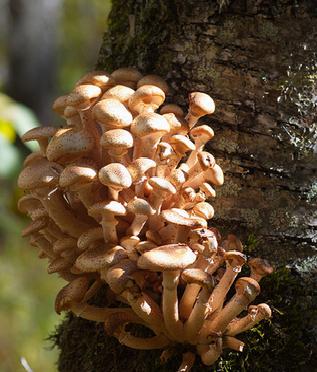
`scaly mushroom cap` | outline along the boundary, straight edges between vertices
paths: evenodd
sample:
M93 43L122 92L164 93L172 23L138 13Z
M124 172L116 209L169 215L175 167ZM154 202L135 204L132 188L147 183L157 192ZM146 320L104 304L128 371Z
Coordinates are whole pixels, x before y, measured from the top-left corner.
M77 186L79 185L83 185L93 181L97 178L97 172L93 169L89 167L82 166L76 165L70 165L66 167L65 167L61 174L60 175L59 181L60 187L65 188L75 185Z
M100 246L90 249L89 249L84 252L76 259L75 263L75 267L79 269L80 271L85 272L95 272L109 267L116 264L122 260L127 258L127 254L125 249L120 246L115 246L109 249Z
M148 252L146 252L138 259L137 264L138 267L144 269L152 271L172 271L176 270L183 269L195 262L196 256L188 246L184 244L170 244L154 248Z
M190 110L191 114L197 117L203 116L208 114L212 114L215 110L215 105L213 99L207 94L200 92L194 92L189 94L189 100Z
M190 131L190 135L194 140L199 140L202 138L203 138L207 141L206 142L213 138L214 137L214 133L213 129L206 125L200 125L202 126L195 127Z
M46 152L47 159L50 161L64 162L74 158L78 158L87 154L94 148L95 142L92 136L87 132L80 131L76 131L72 128L68 128L64 129L59 129L52 138L48 145Z
M81 105L86 105L86 103L88 103L92 100L96 98L101 94L101 90L98 86L92 85L79 85L74 88L74 90L68 95L67 100L67 105L77 107L81 107Z
M168 181L164 179L157 177L153 177L148 180L148 184L153 188L159 192L168 192L172 194L176 194L176 190L174 186Z
M21 138L22 142L36 141L47 140L55 134L58 129L59 128L48 126L44 126L46 127L39 127L33 128L26 132Z
M214 208L208 203L204 202L200 202L194 206L192 210L194 214L207 220L213 218L214 214Z
M105 92L101 98L101 99L105 99L110 98L116 99L126 106L128 105L129 100L131 97L135 92L134 90L126 86L122 85L116 85Z
M114 201L109 201L111 202L104 201L106 202L100 202L93 205L88 209L88 214L93 217L97 219L101 218L103 214L107 214L115 216L125 216L126 214L126 209L121 203Z
M189 138L183 135L174 135L169 138L169 142L177 152L184 153L186 152L195 150L195 146L189 139Z
M131 124L133 119L132 115L120 101L116 99L111 98L107 98L100 101L95 105L93 109L93 113L94 117L99 124L106 127L118 128L122 128L129 127Z
M117 188L121 189L122 188L126 188L130 187L132 183L132 179L130 173L126 167L119 163L111 163L100 169L98 176L101 183L106 186L111 187L115 189Z
M169 209L171 210L164 210L161 212L161 216L165 221L176 225L185 226L193 228L201 227L202 225L202 221L196 218L182 216L179 212L174 209Z
M162 115L170 113L172 113L177 117L184 117L184 113L183 109L179 106L175 104L166 104L160 108L160 114Z
M156 167L156 162L150 159L143 157L137 159L132 163L128 165L128 169L130 173L133 180L133 182L143 177L146 172L151 169L155 167Z
M45 159L41 159L34 162L30 165L24 168L21 172L18 178L18 185L21 189L28 190L32 190L37 188L48 187L53 187L58 184L59 176L63 168L58 164L54 162L50 162Z
M132 147L133 145L133 137L129 131L122 129L114 129L104 132L103 134L100 141L101 146L106 149L112 149L110 148L119 149L128 149Z
M260 286L257 281L251 278L245 277L241 277L243 278L239 278L236 282L235 287L237 293L243 295L251 302L260 292Z
M129 107L134 111L141 113L145 110L149 110L153 111L157 110L159 106L163 103L165 99L165 95L163 91L159 88L153 85L143 85L136 90L134 94L130 97L129 102Z
M128 203L127 208L128 211L137 215L141 215L148 216L148 217L154 214L156 212L155 211L147 201L143 199L139 198L135 198Z
M231 251L227 252L226 252L224 256L225 260L234 268L240 267L246 263L246 256L239 252Z
M274 269L267 260L259 258L252 258L248 260L248 264L252 271L261 276L265 276L269 275L273 273Z
M182 279L187 283L193 283L201 285L199 286L204 286L210 291L214 288L215 284L215 279L210 275L202 270L198 268L188 268L182 271Z
M168 123L164 117L156 113L145 113L137 116L131 125L131 133L137 137L141 137L155 133L160 134L158 133L164 134L169 132L170 128Z

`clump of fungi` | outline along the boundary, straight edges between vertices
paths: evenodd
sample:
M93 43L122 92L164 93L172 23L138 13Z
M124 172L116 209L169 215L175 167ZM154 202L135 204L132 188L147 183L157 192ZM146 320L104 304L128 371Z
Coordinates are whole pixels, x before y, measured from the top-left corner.
M239 277L235 284L235 294L227 298L230 289L246 261L241 242L232 234L223 240L217 229L206 224L214 215L214 209L207 201L217 195L213 187L224 183L223 172L211 154L203 150L204 146L215 134L208 125L196 126L200 117L213 113L215 108L212 97L198 91L189 95L189 113L185 116L182 108L174 104L163 104L169 88L163 79L155 75L144 75L132 68L121 68L110 74L100 71L91 72L79 80L71 93L56 99L52 108L67 121L63 128L43 127L32 129L23 136L23 141L37 141L40 149L26 158L17 184L26 192L18 204L20 211L28 215L32 221L23 231L23 236L30 238L30 243L39 249L39 257L48 259L48 273L57 273L68 282L57 295L55 305L57 313L68 310L81 317L98 322L104 322L106 332L116 337L121 344L137 349L164 349L161 359L165 361L170 357L178 344L182 344L183 361L179 371L188 371L193 364L197 352L205 365L212 365L220 356L224 348L242 351L244 344L235 335L250 329L261 320L271 316L271 310L267 304L249 305L260 292L259 280L273 270L267 261L257 258L248 261L251 271L250 277ZM107 288L110 306L106 308L94 306L90 300L104 284ZM131 323L149 328L150 337L138 337L126 328ZM237 317L247 309L247 314Z

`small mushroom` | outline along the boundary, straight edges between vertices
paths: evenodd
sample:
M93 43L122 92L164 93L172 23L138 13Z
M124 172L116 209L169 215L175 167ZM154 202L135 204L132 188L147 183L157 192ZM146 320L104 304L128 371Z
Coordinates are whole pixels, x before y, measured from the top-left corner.
M128 110L128 104L130 97L134 94L134 90L126 86L122 85L116 85L105 92L101 98L101 100L111 98L116 99L122 103Z
M165 95L163 91L159 87L152 85L143 85L136 90L134 94L130 97L129 102L129 108L134 111L140 114L148 112L152 113L157 110L159 106L161 106L165 99Z
M121 162L122 163L127 164L127 154L129 149L133 147L133 138L130 132L126 130L122 129L115 129L104 132L100 140L100 145L107 151L110 156L112 162L117 163Z
M46 149L48 145L50 138L53 137L58 129L55 127L46 126L44 127L37 127L30 130L25 133L21 138L22 142L37 141L39 145L41 154L44 155L46 154Z
M141 78L138 82L137 84L137 88L139 88L142 86L146 85L150 85L155 86L161 89L165 94L166 95L168 94L169 88L165 80L160 77L160 76L152 74L148 75L146 75Z
M252 258L248 260L248 265L251 269L251 273L250 277L254 279L259 282L262 278L273 273L274 269L267 260L259 258Z
M215 105L213 99L208 95L204 93L198 92L194 92L189 94L189 111L187 117L186 115L186 120L187 120L189 124L189 128L193 128L199 119L201 117L206 115L211 114L215 111Z
M139 235L143 227L150 216L154 215L155 211L147 201L143 199L137 198L135 198L135 199L129 202L127 206L128 211L134 214L135 216L131 225L129 229L128 230L128 234L134 235L135 236Z
M132 182L131 176L127 168L123 165L119 163L112 163L105 166L100 169L98 175L100 182L104 185L108 187L111 197L116 201L118 201L120 191L131 186Z
M136 141L134 148L133 159L138 159L141 155L151 159L154 157L158 144L160 140L163 135L169 132L170 128L168 123L164 117L156 113L152 112L147 112L139 115L134 119L131 125L131 132L134 136Z
M118 216L122 216L126 215L126 210L124 206L118 202L114 201L106 202L100 202L95 204L88 209L89 215L97 219L97 220L101 220L101 224L103 229L104 239L106 243L112 243L116 244L118 242L118 238L116 228L118 222L116 218Z
M183 340L183 325L179 318L178 307L177 287L180 274L180 270L185 268L196 260L196 257L189 247L184 244L171 244L156 248L144 253L138 260L137 264L140 268L153 271L163 272L163 305L162 303L164 321L168 332L173 339L179 340Z
M151 206L155 209L156 213L156 215L159 215L164 198L165 198L170 194L175 194L176 190L174 186L168 181L164 179L156 177L152 178L148 180L149 185L154 189L150 198L150 202Z

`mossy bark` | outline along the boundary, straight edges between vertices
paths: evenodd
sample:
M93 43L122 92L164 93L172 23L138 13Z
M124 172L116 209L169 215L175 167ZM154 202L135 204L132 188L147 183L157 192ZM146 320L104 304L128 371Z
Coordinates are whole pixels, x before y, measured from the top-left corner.
M216 101L216 114L201 121L212 126L217 134L209 147L225 171L225 185L217 191L218 195L214 203L216 213L213 223L224 231L235 232L248 243L248 254L270 258L277 266L292 265L292 270L281 269L264 284L263 299L270 300L275 309L273 321L250 334L251 347L238 358L233 352L227 355L229 362L221 361L215 370L232 371L297 370L312 368L313 322L313 303L316 299L316 284L311 278L316 275L317 221L317 165L316 154L317 124L316 120L317 44L317 9L315 0L296 1L292 0L234 0L226 2L207 0L173 0L157 1L113 0L113 7L109 20L109 31L105 34L97 66L110 71L121 66L135 66L145 73L152 72L167 78L172 90L172 100L186 107L188 92L197 90L209 93ZM158 352L135 352L121 347L113 340L105 337L101 326L71 317L61 326L57 342L62 351L59 363L59 371L157 371L172 370L177 363L160 368L157 363ZM256 343L254 335L264 329L264 336ZM74 362L74 357L78 357L79 362Z

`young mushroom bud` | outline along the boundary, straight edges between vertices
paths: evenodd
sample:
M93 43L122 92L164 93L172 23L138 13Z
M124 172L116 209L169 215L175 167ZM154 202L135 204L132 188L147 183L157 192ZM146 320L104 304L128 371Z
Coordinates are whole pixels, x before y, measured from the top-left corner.
M193 128L196 124L200 117L202 117L206 115L211 114L215 111L215 105L213 99L208 95L204 93L198 92L194 92L189 95L189 111L187 117L186 115L186 120L187 120L189 124L189 128Z

